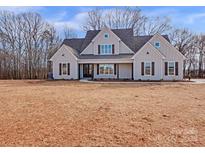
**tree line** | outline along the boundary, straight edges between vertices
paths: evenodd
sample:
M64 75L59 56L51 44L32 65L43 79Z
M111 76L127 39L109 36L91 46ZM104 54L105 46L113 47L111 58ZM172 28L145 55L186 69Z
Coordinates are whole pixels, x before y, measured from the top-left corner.
M17 14L10 12L6 11L2 11L0 14L0 79L24 79L47 78L47 59L50 53L55 52L59 46L61 41L56 33L55 28L51 25L45 22L42 18L39 13L25 13Z
M63 38L72 38L77 37L77 33L68 25L64 25L64 37L60 36L52 24L45 21L40 14L29 12L17 14L7 11L1 11L0 14L0 79L40 79L47 78L47 76L49 69L47 61L50 56L57 51L62 42ZM97 8L87 12L87 18L81 26L83 31L92 30L98 30L105 26L115 29L126 28L133 28L135 36L144 35L153 35L157 33L164 34L168 34L171 42L181 53L187 57L184 63L184 70L185 76L200 77L205 77L205 36L201 34L196 34L185 28L179 29L172 26L170 17L146 17L138 7L125 7L123 8L117 8L109 10L105 10Z

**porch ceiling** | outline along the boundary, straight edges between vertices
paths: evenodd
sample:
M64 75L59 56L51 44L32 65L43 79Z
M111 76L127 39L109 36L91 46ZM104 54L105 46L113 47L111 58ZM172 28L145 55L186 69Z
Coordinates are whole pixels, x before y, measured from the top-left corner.
M107 63L133 63L133 60L131 59L79 59L78 62L80 64L91 64L94 63L92 64Z
M78 58L78 63L133 63L133 60L131 59L133 55L134 54L122 54L118 55L80 55L79 60Z

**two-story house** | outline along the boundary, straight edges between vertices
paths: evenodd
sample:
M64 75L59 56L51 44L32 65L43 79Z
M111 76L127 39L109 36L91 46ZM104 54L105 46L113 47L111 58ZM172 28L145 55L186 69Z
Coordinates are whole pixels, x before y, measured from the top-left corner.
M133 36L133 29L110 29L106 27L101 30L93 30L87 31L85 38L65 39L62 45L58 51L51 57L53 74L54 79L80 79L84 78L101 79L119 79L142 80L183 80L183 62L185 58L176 48L172 46L167 35L156 34L152 36Z

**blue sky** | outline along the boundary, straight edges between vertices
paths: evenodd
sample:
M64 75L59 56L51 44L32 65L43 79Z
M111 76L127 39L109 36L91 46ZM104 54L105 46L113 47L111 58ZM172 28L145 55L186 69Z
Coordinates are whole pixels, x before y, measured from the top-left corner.
M24 12L26 11L37 12L41 14L45 20L55 25L55 26L60 34L61 33L64 26L66 24L78 31L78 35L83 38L84 33L81 25L85 22L86 16L88 11L96 7L82 7L84 6L79 7L79 6L74 7L68 6L56 7L52 7L48 6L50 7L0 7L0 10L9 10L18 13ZM180 28L188 28L194 32L197 33L205 33L205 7L177 7L165 6L167 7L162 6L158 7L154 6L145 6L143 7L139 7L144 15L154 17L159 16L164 17L162 16L167 16L171 18L171 21L174 26ZM114 7L109 6L111 7L99 7L106 10L116 8Z

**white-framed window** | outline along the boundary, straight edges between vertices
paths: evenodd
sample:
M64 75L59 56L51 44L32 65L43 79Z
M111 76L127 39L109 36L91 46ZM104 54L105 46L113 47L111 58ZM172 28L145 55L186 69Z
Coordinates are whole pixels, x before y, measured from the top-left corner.
M175 75L175 62L168 62L168 75Z
M155 42L154 44L156 48L160 48L160 42Z
M114 74L114 64L99 64L99 74L105 74L109 75Z
M109 34L107 33L105 33L104 36L104 38L107 38L105 39L109 38Z
M103 44L105 45L100 45L100 54L103 55L107 55L112 54L112 45L110 44Z
M70 63L60 63L59 66L59 75L70 75Z
M62 75L66 75L67 73L67 67L65 63L63 63L62 66Z
M144 62L144 74L149 76L150 74L151 76L151 62Z

